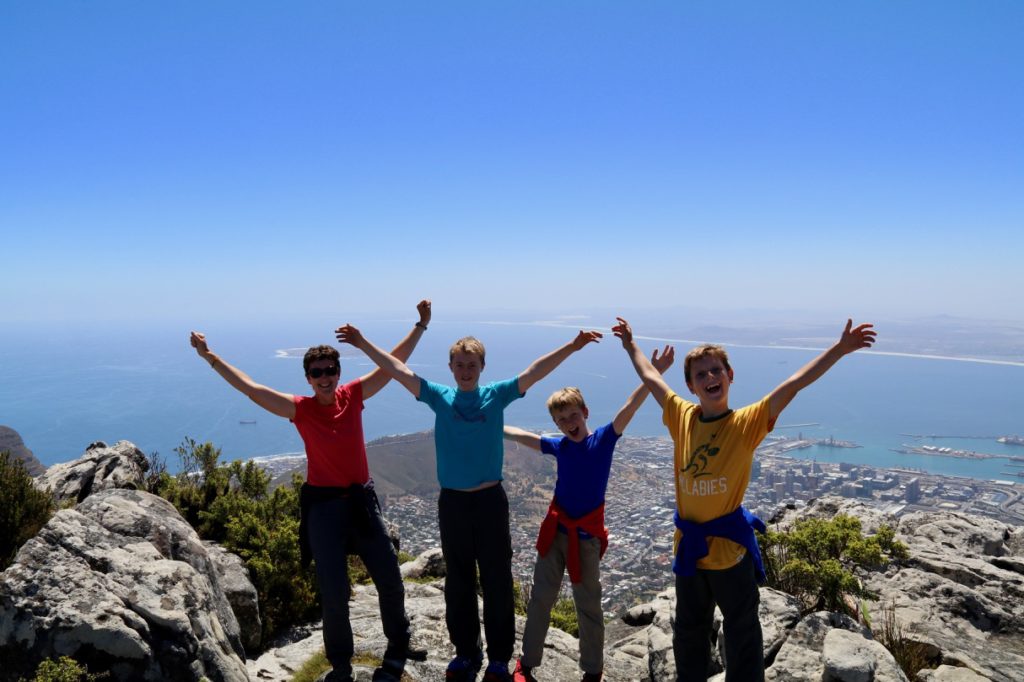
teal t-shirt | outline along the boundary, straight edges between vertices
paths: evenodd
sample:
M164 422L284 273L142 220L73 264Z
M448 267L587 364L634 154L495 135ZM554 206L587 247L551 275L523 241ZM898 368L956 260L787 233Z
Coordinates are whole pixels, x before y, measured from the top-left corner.
M502 479L503 457L503 412L506 406L523 395L518 390L518 376L511 379L479 386L474 391L462 391L457 388L434 383L421 378L419 400L427 404L435 413L435 444L438 481L443 488L465 489L474 487L486 481Z

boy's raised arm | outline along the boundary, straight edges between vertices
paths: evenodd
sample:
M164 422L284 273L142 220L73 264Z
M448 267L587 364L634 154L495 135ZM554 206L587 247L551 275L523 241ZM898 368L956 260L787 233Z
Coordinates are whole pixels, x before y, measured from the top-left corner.
M215 371L233 387L248 397L259 406L275 415L290 419L295 418L295 407L293 395L282 393L253 381L247 374L229 364L209 350L204 334L194 331L190 334L190 343L200 357L207 361Z
M419 317L418 321L402 341L392 349L390 354L396 359L404 363L408 360L423 334L426 330L431 319L431 301L424 299L417 306ZM391 380L391 376L382 369L378 367L360 378L363 400L367 399L380 390Z
M623 347L627 352L636 371L645 386L655 398L659 405L663 406L667 395L671 390L658 371L645 356L634 340L632 331L627 321L620 317L616 317L618 324L612 327L613 334L621 339Z
M420 391L420 378L402 362L379 348L366 339L356 327L347 324L336 329L336 337L339 342L349 344L361 350L391 378L395 379L413 394L418 399Z
M800 390L808 386L819 378L844 356L862 348L868 348L875 342L876 334L872 324L863 324L853 327L852 319L848 319L844 330L840 338L835 344L795 373L775 389L769 396L769 418L774 419L783 411Z
M649 395L649 389L643 383L632 392L625 405L618 412L613 420L612 424L616 434L621 436L637 411ZM666 344L660 356L658 349L654 350L650 361L653 367L662 375L670 368L674 360L674 347Z
M599 331L585 331L581 330L573 341L537 359L518 376L518 389L521 394L525 394L533 385L545 377L574 352L578 351L591 342L598 342L602 335Z
M503 429L503 435L504 439L513 441L517 443L539 451L541 450L541 437L538 435L519 428L505 425Z

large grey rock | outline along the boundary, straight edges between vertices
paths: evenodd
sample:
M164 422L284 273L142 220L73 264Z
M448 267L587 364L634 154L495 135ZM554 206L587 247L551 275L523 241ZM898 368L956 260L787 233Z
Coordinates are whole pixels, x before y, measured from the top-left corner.
M821 682L825 671L822 655L827 635L833 630L838 628L854 632L863 638L870 638L870 632L848 616L826 612L816 612L808 615L797 623L782 645L772 664L766 671L766 680Z
M984 677L967 668L957 667L946 665L941 665L937 669L922 671L918 676L921 682L987 682L990 678Z
M443 578L446 574L446 565L440 548L433 548L424 552L415 559L400 566L400 571L403 579Z
M853 682L894 681L907 682L907 677L899 667L892 655L882 644L861 634L842 629L833 629L826 634L822 652L824 671L822 678L823 682Z
M0 581L0 647L7 647L32 669L20 671L5 669L4 674L28 674L41 659L69 655L89 665L92 671L109 670L115 680L248 680L238 625L219 583L219 576L206 548L169 502L141 491L109 490L94 494L73 509L59 511L36 537L26 542Z
M134 489L143 488L144 479L148 464L145 455L133 444L127 441L120 441L110 448L102 441L89 445L84 454L74 461L53 465L34 480L40 489L50 489L58 501L80 502L93 493L103 490L118 488Z

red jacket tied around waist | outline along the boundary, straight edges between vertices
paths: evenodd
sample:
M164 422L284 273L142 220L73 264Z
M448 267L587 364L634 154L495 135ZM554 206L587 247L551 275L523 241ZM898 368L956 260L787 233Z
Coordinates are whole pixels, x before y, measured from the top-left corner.
M547 514L541 525L536 546L541 556L545 556L550 549L560 525L567 530L568 540L567 566L571 582L575 584L582 580L579 556L579 541L578 530L582 530L601 540L600 556L603 557L608 545L608 530L604 525L604 504L578 519L573 519L552 499Z

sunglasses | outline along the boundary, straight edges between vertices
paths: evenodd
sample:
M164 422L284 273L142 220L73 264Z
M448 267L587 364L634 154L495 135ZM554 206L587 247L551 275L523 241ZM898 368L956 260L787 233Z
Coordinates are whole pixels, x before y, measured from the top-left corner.
M339 372L339 368L336 364L325 368L310 368L307 374L310 377L316 379L325 375L329 377L336 376Z

